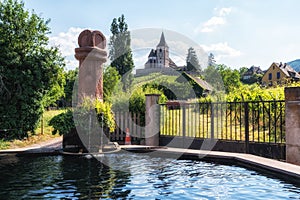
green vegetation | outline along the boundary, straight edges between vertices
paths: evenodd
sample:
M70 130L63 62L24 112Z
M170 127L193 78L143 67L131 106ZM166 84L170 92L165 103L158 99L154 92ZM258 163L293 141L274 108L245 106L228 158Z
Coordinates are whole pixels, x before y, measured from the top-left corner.
M51 20L45 20L35 13L26 11L23 3L16 0L5 0L0 2L0 72L0 117L1 115L0 125L1 129L12 129L8 139L18 138L22 139L35 131L44 109L58 99L63 93L64 78L63 73L64 60L57 47L49 47L49 40L47 35L50 31L48 25Z
M109 48L110 48L109 52L109 56L112 62L111 61L111 66L115 68L118 72L121 77L121 81L123 85L123 91L127 91L130 89L133 78L132 71L134 67L134 64L132 56L132 51L130 46L131 42L130 32L128 30L128 26L126 22L125 23L125 19L124 15L120 15L122 16L118 18L114 18L111 25L111 30L112 36L110 37Z
M111 96L112 98L113 93L115 93L118 86L120 82L120 76L118 72L114 67L109 66L105 68L104 67L103 80L103 95L104 101L111 101Z
M88 98L85 98L81 105L72 110L68 108L68 111L60 114L52 118L49 123L54 129L52 132L54 135L58 133L61 135L70 133L70 131L76 127L85 128L89 125L89 116L95 113L98 120L101 128L107 128L111 133L115 129L115 125L114 116L111 110L111 104L106 102L101 102L97 100L92 100ZM75 118L74 120L74 116L76 116Z
M58 137L58 135L54 135L52 134L53 128L49 123L51 119L55 116L65 112L65 110L51 110L49 111L45 111L43 115L43 126L42 123L42 119L40 122L34 134L29 134L27 138L23 139L10 139L12 140L2 139L0 141L0 149L17 148L23 147L37 143L46 141L53 138ZM43 134L42 131L42 125L43 127Z
M195 48L190 47L188 50L188 52L186 60L186 71L201 72L202 70L200 65L199 62L196 52L194 49Z
M64 96L63 101L65 101L64 104L65 106L70 107L72 104L72 99L73 89L75 82L76 79L78 75L78 68L74 69L76 70L71 70L64 72L66 81L66 84L64 86Z

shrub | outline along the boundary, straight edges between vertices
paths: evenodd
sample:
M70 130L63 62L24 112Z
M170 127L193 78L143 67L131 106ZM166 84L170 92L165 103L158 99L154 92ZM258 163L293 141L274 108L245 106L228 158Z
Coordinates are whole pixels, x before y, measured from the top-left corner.
M106 129L111 132L115 130L115 125L114 116L111 110L111 104L98 101L93 101L89 99L85 98L82 104L74 110L69 109L67 112L58 115L54 117L50 120L49 125L53 126L54 129L52 133L55 134L58 132L61 135L70 133L71 130L75 128L75 124L73 117L74 113L79 120L75 120L76 121L76 125L82 127L87 127L89 118L89 116L95 109L96 116L98 120L100 127Z

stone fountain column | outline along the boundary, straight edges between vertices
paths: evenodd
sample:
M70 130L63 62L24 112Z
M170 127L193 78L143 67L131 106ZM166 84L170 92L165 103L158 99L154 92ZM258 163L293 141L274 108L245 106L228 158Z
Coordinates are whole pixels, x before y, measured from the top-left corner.
M104 134L102 129L100 128L99 123L97 119L97 115L92 107L89 113L83 112L81 114L81 109L76 110L76 108L80 108L80 106L84 98L88 98L92 101L96 99L103 101L103 63L105 63L107 59L107 53L105 49L106 45L106 39L104 35L99 31L83 30L85 31L81 32L78 38L78 43L79 47L75 49L75 57L79 62L78 88L76 96L76 100L72 102L76 111L73 115L74 121L79 123L76 127L77 133L88 152L98 152L100 147L103 143L103 138Z
M285 97L286 107L285 116L286 138L286 161L293 164L300 165L300 87L293 87L289 88L285 88Z
M83 30L85 31L81 32L78 38L78 42L79 48L75 48L75 57L79 62L79 70L78 91L78 95L77 93L78 101L76 102L80 103L84 97L89 97L95 99L103 100L103 74L102 76L103 68L103 63L105 63L107 59L107 53L105 49L106 45L106 39L104 35L99 31Z

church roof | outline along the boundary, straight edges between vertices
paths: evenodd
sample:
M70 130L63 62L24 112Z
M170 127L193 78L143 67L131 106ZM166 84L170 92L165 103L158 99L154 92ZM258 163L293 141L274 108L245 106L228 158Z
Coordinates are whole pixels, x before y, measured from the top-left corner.
M153 48L150 52L148 57L156 57L156 53L154 49Z
M165 40L164 33L162 32L159 44L156 46L164 46L168 47L168 46Z

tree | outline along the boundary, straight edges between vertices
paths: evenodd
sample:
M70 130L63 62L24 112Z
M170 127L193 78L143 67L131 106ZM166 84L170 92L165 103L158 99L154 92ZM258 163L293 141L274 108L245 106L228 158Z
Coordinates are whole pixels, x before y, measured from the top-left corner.
M56 47L49 47L47 35L50 31L48 24L50 20L44 20L33 12L29 13L24 7L24 3L19 3L18 0L5 0L0 3L0 97L0 117L1 115L0 125L1 129L7 129L11 130L10 137L13 138L17 137L20 138L27 137L29 131L33 132L35 129L49 97L56 94L57 87L61 87L61 72L64 65L64 60Z
M188 52L186 60L186 67L187 71L196 71L200 72L202 71L201 67L199 63L198 56L197 58L196 52L191 46L188 50Z
M112 36L110 37L109 48L110 46L109 56L112 62L111 61L111 66L115 68L118 72L120 74L123 85L123 90L125 91L128 89L132 82L132 70L134 66L132 55L132 51L130 46L131 42L130 32L128 30L128 26L126 22L125 23L125 19L124 15L120 15L122 16L118 18L114 18L111 25L111 30Z
M77 78L78 72L78 68L71 70L64 72L66 81L66 83L64 87L64 92L65 94L64 99L67 106L71 106L72 104L72 100L73 90L76 78Z
M118 72L114 67L109 66L104 69L103 78L103 96L105 101L110 101L110 99L118 84L119 84L120 76Z
M214 90L222 91L224 88L226 93L228 93L232 90L241 86L240 75L239 71L235 69L233 70L225 65L224 64L220 64L218 65L208 66L204 71L204 76L206 81L211 84L214 88Z
M216 65L216 63L213 53L210 53L208 57L208 66L212 66Z
M239 71L235 69L233 70L225 65L221 64L219 65L217 65L217 70L220 74L222 78L224 85L226 93L228 93L235 88L237 88L241 86L240 75Z
M55 105L57 101L58 100L64 97L65 97L65 92L64 90L66 82L65 75L63 68L59 68L57 72L56 79L56 80L53 84L50 90L44 95L42 104L44 108L45 107L48 107L54 104Z

